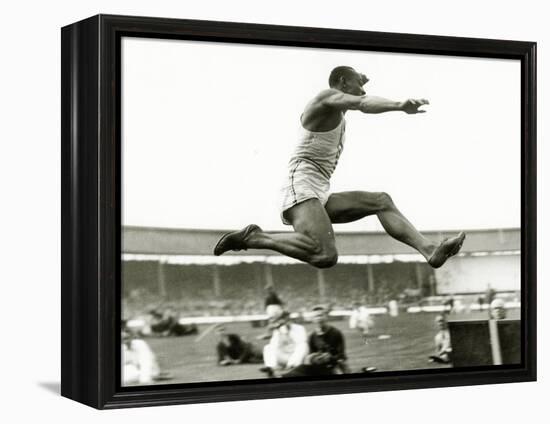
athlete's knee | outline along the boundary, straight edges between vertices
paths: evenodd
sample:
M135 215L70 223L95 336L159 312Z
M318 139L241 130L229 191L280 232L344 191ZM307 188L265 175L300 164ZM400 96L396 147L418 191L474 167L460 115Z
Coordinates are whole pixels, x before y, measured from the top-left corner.
M393 200L389 194L385 192L378 192L376 196L376 202L378 206L381 210L390 209L396 206L393 201Z
M334 249L329 249L325 250L311 258L310 264L318 268L328 268L332 267L337 264L338 258L338 252Z

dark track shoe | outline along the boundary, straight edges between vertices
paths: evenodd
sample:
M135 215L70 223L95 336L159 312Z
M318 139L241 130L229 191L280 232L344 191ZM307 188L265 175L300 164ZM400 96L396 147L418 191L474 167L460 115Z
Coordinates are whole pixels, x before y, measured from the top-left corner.
M252 234L258 231L262 231L260 227L254 224L251 224L241 230L227 233L222 236L219 240L214 248L214 255L218 256L230 250L234 251L247 250L246 243L246 239Z
M444 239L431 256L428 260L428 263L434 268L438 268L442 266L449 258L457 254L460 250L462 246L466 236L464 232L460 232L456 237L452 238Z

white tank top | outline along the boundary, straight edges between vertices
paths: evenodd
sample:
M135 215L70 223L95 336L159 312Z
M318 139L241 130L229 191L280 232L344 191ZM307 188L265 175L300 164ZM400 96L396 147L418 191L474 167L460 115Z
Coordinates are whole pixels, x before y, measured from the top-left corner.
M301 124L301 133L299 142L290 160L289 164L291 167L301 160L311 163L329 180L335 169L344 146L345 136L345 120L343 117L338 126L329 131L323 132L315 132L307 130Z

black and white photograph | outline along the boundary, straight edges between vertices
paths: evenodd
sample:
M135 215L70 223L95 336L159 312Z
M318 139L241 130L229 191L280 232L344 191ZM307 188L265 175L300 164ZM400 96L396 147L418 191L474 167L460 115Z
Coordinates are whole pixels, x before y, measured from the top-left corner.
M2 43L2 233L2 388L0 421L7 423L149 424L153 423L284 424L402 423L407 424L516 424L545 421L550 385L548 288L550 241L550 166L549 119L550 29L545 2L398 0L388 2L296 0L265 2L250 0L150 1L144 0L8 1L3 4Z
M483 367L517 366L522 363L521 184L521 61L512 59L347 50L167 39L126 36L121 38L121 173L120 378L122 387L249 380L278 381L347 375L371 376L420 370L455 372Z

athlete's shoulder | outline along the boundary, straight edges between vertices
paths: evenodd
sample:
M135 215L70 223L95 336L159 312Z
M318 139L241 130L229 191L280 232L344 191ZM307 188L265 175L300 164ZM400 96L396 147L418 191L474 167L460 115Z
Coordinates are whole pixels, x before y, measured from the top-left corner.
M341 331L336 327L332 325L327 324L326 327L327 327L327 331L334 333L341 333Z
M299 334L307 334L307 331L303 325L296 323L291 323L291 326L294 331Z
M327 325L328 329L327 330L327 334L331 335L329 337L337 338L338 339L342 339L343 337L343 333L337 328L333 326Z
M333 88L329 88L321 91L317 94L314 98L315 101L322 102L329 98L334 96L339 95L342 93L341 91Z
M334 108L331 107L334 100L343 93L337 89L329 88L323 90L316 94L306 106L306 111L317 113L320 112L324 114L328 112Z

